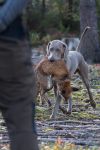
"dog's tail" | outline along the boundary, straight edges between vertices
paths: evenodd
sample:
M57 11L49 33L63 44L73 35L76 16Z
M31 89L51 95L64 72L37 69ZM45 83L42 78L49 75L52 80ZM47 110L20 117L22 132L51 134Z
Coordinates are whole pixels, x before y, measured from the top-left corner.
M80 41L76 49L76 51L79 51L79 47L81 44L84 36L88 29L92 28L88 26L86 26L80 38Z

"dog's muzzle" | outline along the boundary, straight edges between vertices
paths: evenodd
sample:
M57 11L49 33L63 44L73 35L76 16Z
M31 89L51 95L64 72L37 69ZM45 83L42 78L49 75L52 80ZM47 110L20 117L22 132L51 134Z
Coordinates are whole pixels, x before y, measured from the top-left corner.
M50 62L54 62L56 60L52 57L48 57L48 59Z

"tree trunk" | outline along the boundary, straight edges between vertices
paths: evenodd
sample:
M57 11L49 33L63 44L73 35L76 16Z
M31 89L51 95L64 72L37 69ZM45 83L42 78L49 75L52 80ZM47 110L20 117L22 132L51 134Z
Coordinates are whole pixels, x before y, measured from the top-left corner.
M43 20L45 17L46 7L45 0L42 0L42 11L41 12Z
M90 26L92 28L88 30L90 31L87 31L82 41L80 48L80 50L83 55L85 59L88 63L99 62L100 62L100 50L98 38L98 34L97 19L96 8L96 4L95 0L80 0L80 22L81 34L86 26Z
M68 7L69 11L71 14L72 15L73 4L73 0L68 0Z
M31 1L25 11L25 16L24 14L25 18L26 24L29 31L31 31L33 28L33 15L32 17L33 9L32 3Z

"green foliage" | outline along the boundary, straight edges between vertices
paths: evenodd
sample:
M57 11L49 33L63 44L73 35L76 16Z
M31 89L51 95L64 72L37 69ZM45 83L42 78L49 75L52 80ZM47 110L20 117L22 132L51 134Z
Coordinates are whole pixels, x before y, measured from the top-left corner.
M48 29L53 28L55 28L61 31L62 32L67 32L73 30L75 30L76 27L77 29L76 22L79 24L79 14L78 7L77 3L79 4L79 0L78 3L77 0L73 1L72 10L70 10L69 6L69 2L64 0L45 0L45 8L43 5L42 0L33 0L32 5L30 11L31 12L27 15L29 16L28 19L29 25L31 26L31 30L34 30L36 32L40 32L42 37L43 36L48 32ZM43 12L44 9L44 14Z
M97 12L97 14L98 18L97 16L98 20L98 27L100 30L100 18L99 20L100 12L100 0L96 0Z
M33 45L37 45L40 44L40 35L39 34L35 32L31 32L30 35L31 42Z
M42 42L45 43L47 43L52 40L52 37L48 34L42 38Z
M32 4L28 9L27 17L28 23L30 30L30 31L39 33L39 35L38 35L40 40L43 38L41 37L48 36L50 33L50 37L51 36L56 33L52 31L51 30L55 28L58 32L59 31L66 34L64 35L67 36L69 32L70 33L74 33L73 32L78 34L79 32L80 26L79 5L80 0L71 0L73 1L65 0L45 0L45 5L43 5L43 0L33 0L32 3ZM96 0L97 6L97 13L99 17L100 11L100 0ZM37 34L35 39L34 35L33 34L31 37L37 42ZM100 28L100 20L98 16L98 25Z

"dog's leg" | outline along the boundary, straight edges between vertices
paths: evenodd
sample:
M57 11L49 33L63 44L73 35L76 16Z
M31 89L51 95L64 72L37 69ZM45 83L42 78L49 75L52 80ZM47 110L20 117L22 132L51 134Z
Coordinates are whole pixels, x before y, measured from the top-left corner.
M51 108L52 104L51 102L48 98L47 92L43 89L42 88L39 94L40 94L40 101L39 105L41 106L45 104L46 103L47 103L49 108L50 106Z
M96 104L94 100L93 101L93 97L92 94L90 90L89 81L85 79L82 77L83 79L83 81L87 89L89 95L90 101L91 106L94 108L96 108Z
M90 103L93 108L96 108L96 104L94 100L93 99L92 92L91 94L90 87L88 77L88 71L87 64L83 64L85 65L81 66L79 70L81 71L79 73L82 79L82 80L84 83L88 92L90 100Z
M50 117L50 119L55 119L59 108L60 107L61 97L58 91L57 90L57 83L54 81L53 85L54 89L54 93L56 102L55 103L54 108Z
M71 114L72 110L72 99L71 95L68 99L68 106L67 113L70 114Z
M68 103L68 109L67 110L63 107L60 105L59 108L63 113L67 115L72 113L72 98L70 96L68 100L67 99Z
M45 92L44 96L45 102L47 102L49 108L50 106L51 108L52 104L49 98L48 97L47 92L46 94Z
M40 91L39 96L40 94L40 100L39 105L42 106L45 102L45 98L44 93L45 95L44 89L40 87Z
M54 108L50 117L51 119L55 119L56 117L56 115L58 111L60 104L61 100L61 96L58 94L57 93L56 102Z

